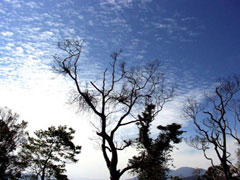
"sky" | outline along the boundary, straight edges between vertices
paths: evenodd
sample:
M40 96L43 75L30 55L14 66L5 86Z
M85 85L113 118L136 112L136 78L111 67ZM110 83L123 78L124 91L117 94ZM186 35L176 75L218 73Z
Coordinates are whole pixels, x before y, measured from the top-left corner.
M184 104L184 98L188 96L200 97L200 92L213 88L216 78L225 77L239 72L240 62L240 53L239 49L240 41L240 1L236 0L140 0L26 0L0 0L0 106L6 106L20 114L21 118L29 122L28 128L30 132L42 128L46 128L52 125L68 125L76 130L76 143L83 146L82 152L79 156L79 163L68 166L68 174L70 178L75 179L82 177L93 179L108 179L108 173L101 152L90 138L95 135L89 121L95 119L94 115L77 111L66 103L72 86L71 82L67 79L53 73L50 65L53 59L53 55L58 54L57 43L65 39L84 39L84 45L81 60L82 80L97 79L111 60L110 54L116 51L123 50L121 57L131 66L156 59L162 60L164 67L164 72L168 81L177 85L177 96L173 101L166 105L153 125L161 124L165 125L174 122L181 123L187 132L185 136L191 135L192 128L191 122L181 117L181 110ZM173 153L175 168L185 166L207 168L210 163L203 158L201 153L182 143ZM136 153L133 148L121 154L120 167L124 167L129 157ZM123 179L131 177L130 173L126 174Z

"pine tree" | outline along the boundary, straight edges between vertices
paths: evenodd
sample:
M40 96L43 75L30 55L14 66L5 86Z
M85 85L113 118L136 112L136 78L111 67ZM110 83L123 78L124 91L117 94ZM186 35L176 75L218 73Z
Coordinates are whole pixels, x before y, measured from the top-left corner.
M129 162L130 164L135 165L135 169L131 172L138 174L139 180L158 180L167 179L167 174L169 163L171 160L170 152L171 152L174 146L170 142L176 143L180 143L182 138L178 137L184 132L180 130L181 125L173 123L173 124L165 126L158 126L157 128L161 131L155 140L150 135L150 128L156 114L154 112L155 106L151 104L146 106L146 110L139 116L140 122L137 124L139 129L138 147L141 151L138 156L134 156Z
M28 137L29 143L25 145L25 156L29 161L29 166L28 170L32 173L40 176L41 180L45 180L45 178L49 178L54 177L59 180L68 180L67 176L63 173L67 170L65 170L65 166L67 162L76 162L78 161L75 156L80 153L81 147L79 146L75 146L73 142L72 142L75 131L71 128L67 128L66 126L62 126L56 127L52 126L45 130L39 130L34 133L36 137Z

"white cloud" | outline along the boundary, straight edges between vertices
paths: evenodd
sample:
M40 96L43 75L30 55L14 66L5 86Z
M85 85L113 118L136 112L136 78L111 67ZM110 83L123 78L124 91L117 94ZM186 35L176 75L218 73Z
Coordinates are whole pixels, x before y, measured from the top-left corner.
M157 28L171 28L171 25L169 24L165 24L157 23L155 24Z
M189 146L184 142L183 142L178 145L177 145L172 154L172 156L174 160L174 165L176 168L185 167L201 168L206 169L210 166L211 166L211 162L204 158L204 157L201 151L196 150L193 148Z
M38 38L45 41L48 40L49 40L53 37L54 33L50 31L45 31L41 33L40 32L40 36Z
M24 56L24 51L22 47L16 47L15 55L18 56Z
M88 20L88 24L91 26L95 25L94 24L92 20L90 20L89 22Z
M0 13L5 14L7 12L5 10L0 8Z
M35 2L31 1L33 2L29 2L25 3L25 5L30 7L31 8L39 8L39 5Z
M10 3L13 7L17 8L21 8L22 7L20 1L18 0L4 0L4 2Z
M113 9L118 10L122 10L122 8L131 8L133 5L133 0L102 0L100 4L103 8L105 5L110 5L108 4L112 5Z
M81 15L76 16L79 18L77 19L83 20L85 18L83 17L85 16Z
M44 22L49 26L52 27L58 27L59 29L60 26L64 26L64 24L57 22L49 21Z
M185 17L180 20L184 21L188 21L195 20L197 18L191 17Z
M152 0L141 0L142 3L148 3L152 2Z
M183 167L187 167L200 168L207 169L210 165L211 167L211 162L204 157L203 152L195 149L191 147L184 142L183 142L179 144L178 144L174 150L172 154L172 156L174 160L174 165L177 167L175 168ZM234 165L236 162L236 150L237 146L235 142L231 139L228 139L227 147L229 153L230 151L231 155L230 159ZM212 147L211 149L207 150L207 155L213 159L214 165L217 165L221 163L217 157L216 153Z
M139 59L143 59L145 57L142 55L138 55L134 58Z
M6 32L1 32L2 36L8 37L12 37L14 34L15 33L8 31L4 31Z

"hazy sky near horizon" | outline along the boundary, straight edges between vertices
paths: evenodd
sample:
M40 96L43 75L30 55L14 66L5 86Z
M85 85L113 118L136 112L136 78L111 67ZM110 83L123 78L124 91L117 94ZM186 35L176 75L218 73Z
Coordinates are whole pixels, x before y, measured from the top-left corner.
M96 78L102 73L107 64L111 62L110 53L123 49L122 57L130 65L140 64L149 60L158 59L164 63L164 72L169 82L177 84L178 88L178 97L172 102L167 105L157 119L154 125L175 122L183 124L185 130L190 130L189 122L181 117L181 109L183 105L183 97L190 96L199 96L200 92L212 88L217 78L239 73L240 63L240 1L234 0L138 0L0 0L0 90L0 106L7 106L20 114L21 118L29 122L29 131L54 125L66 124L76 129L76 142L84 147L79 157L79 163L70 167L68 173L71 178L86 177L93 179L108 179L108 173L101 152L94 147L93 142L89 139L94 133L88 121L95 118L86 114L75 114L75 110L66 104L71 84L65 79L52 73L50 65L54 54L58 53L57 42L67 39L84 39L83 55L81 60L83 72L83 79ZM176 167L189 166L206 168L209 163L203 159L201 152L195 151L183 143L174 153ZM127 158L134 154L134 150L128 150L121 155L121 167L127 162ZM131 176L127 173L124 177Z

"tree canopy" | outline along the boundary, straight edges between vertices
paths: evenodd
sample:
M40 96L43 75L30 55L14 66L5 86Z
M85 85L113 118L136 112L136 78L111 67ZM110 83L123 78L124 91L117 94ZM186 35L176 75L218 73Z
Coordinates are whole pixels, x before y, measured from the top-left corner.
M6 108L1 108L0 111L0 179L18 179L21 175L21 173L25 167L26 167L27 163L24 158L22 158L23 153L22 150L24 150L20 147L25 143L26 143L27 137L27 133L25 129L27 126L27 122L24 121L18 122L19 116L18 114L12 112L10 109Z
M35 137L28 137L28 143L24 145L24 150L25 156L28 160L29 164L28 165L28 171L33 174L35 174L41 178L41 180L45 180L45 178L49 178L54 177L59 180L68 180L67 175L63 174L66 170L65 167L66 163L77 162L76 155L80 153L81 146L76 146L73 142L73 134L76 132L72 128L68 128L65 126L60 126L56 127L52 126L45 130L38 130L34 132Z
M138 117L140 121L138 123L139 132L139 136L137 140L138 144L138 149L141 150L138 156L135 156L128 162L135 167L131 172L137 173L139 180L151 179L152 180L162 180L167 179L167 172L169 169L169 163L172 161L170 153L174 146L170 143L180 143L182 138L178 137L185 131L181 131L181 125L175 123L165 126L160 125L157 127L160 131L159 135L154 139L151 136L150 131L151 125L155 118L155 112L154 114L155 105L150 104L146 106L145 111L140 115Z

